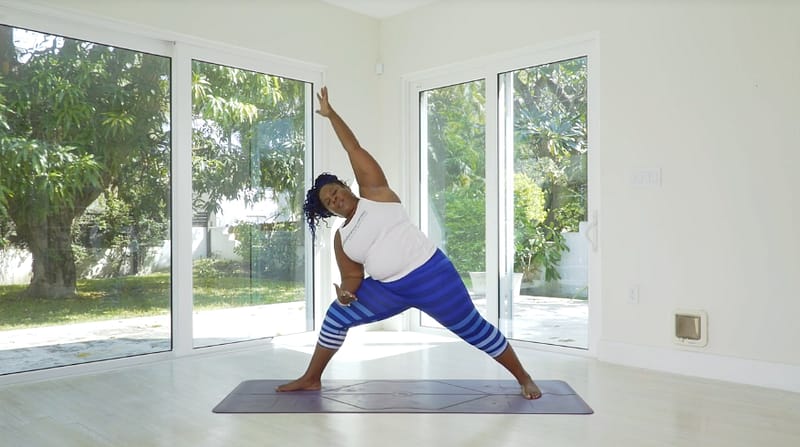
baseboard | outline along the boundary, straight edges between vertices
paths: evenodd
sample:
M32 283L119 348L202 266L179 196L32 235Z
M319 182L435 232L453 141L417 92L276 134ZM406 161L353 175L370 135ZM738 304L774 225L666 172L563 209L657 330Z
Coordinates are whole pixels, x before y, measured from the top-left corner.
M608 341L599 341L598 360L616 364L695 377L718 380L777 389L800 393L800 365L793 365L723 356L696 351L660 348Z

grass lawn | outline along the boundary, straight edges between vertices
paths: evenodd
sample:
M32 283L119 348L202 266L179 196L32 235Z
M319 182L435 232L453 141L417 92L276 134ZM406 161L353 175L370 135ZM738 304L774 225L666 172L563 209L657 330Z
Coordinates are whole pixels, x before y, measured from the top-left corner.
M78 293L75 297L58 299L31 297L21 297L26 285L0 286L0 331L5 330L91 321L169 314L171 304L170 275L166 273L156 273L144 276L132 276L109 279L82 280L77 283ZM241 277L201 278L195 277L193 295L195 309L214 309L300 301L304 300L305 289L302 283Z

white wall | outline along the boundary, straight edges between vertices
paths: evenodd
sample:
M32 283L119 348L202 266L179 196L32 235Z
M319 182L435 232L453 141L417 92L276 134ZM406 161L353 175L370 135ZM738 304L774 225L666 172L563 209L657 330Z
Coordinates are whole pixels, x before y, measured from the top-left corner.
M28 250L13 248L5 248L0 251L0 285L19 284L26 284L30 282L32 275L32 256Z
M575 1L445 0L416 11L381 22L381 50L386 72L381 79L383 149L400 155L401 75L595 32L599 42L599 91L590 92L590 101L598 102L596 134L601 160L602 333L599 358L641 366L704 375L699 365L718 370L709 376L740 380L741 371L725 373L731 359L742 360L734 365L756 369L771 377L743 381L800 390L800 326L796 323L800 302L795 278L800 277L797 177L793 172L800 163L800 112L800 4L786 1ZM709 344L695 355L672 345L672 314L677 307L708 311ZM629 180L633 171L660 167L663 181L661 188L633 188ZM628 303L627 288L640 285L640 304Z
M590 100L598 102L596 134L601 161L602 328L600 358L633 365L800 390L800 326L795 321L800 312L800 297L794 283L800 272L797 183L793 170L800 164L798 112L795 105L800 104L800 6L788 0L606 1L445 0L380 22L312 0L99 2L90 0L48 0L43 3L103 15L172 32L185 33L323 65L332 100L363 141L383 163L392 184L403 183L401 75L590 33L599 35L599 88ZM709 318L709 346L690 353L671 344L672 313L677 307L707 310ZM633 189L628 178L635 170L660 167L664 184L659 188ZM345 172L346 160L326 158L318 168ZM631 305L626 297L629 286L640 285L641 303ZM325 151L340 150L327 128ZM376 77L373 64L383 62L385 73Z

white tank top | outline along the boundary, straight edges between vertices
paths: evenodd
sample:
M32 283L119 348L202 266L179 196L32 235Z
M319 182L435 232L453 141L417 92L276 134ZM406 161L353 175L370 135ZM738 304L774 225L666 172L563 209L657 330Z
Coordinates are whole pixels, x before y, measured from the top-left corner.
M400 279L429 260L436 250L436 245L421 232L417 226L412 223L401 203L393 202L376 202L360 197L355 213L350 221L339 230L341 235L343 250L350 259L363 265L365 270L373 279L386 282Z

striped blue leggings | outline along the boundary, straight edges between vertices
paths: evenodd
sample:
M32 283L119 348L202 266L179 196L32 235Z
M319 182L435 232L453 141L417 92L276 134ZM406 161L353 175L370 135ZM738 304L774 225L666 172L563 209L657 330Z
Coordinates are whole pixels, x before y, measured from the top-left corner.
M504 352L508 344L506 338L497 328L482 317L476 309L464 284L450 260L438 249L435 254L424 264L399 280L387 282L380 282L368 277L364 279L355 294L359 298L348 307L343 306L334 301L329 307L319 335L318 343L325 348L336 350L340 348L349 329L356 326L386 319L413 307L422 311L467 342L495 358Z

